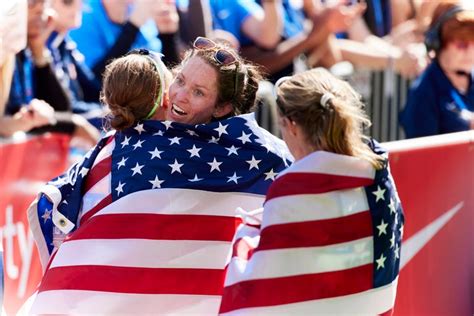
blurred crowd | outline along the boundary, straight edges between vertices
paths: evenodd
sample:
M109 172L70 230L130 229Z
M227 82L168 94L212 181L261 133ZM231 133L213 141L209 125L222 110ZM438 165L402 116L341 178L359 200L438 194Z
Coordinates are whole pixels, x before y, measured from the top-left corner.
M413 82L400 121L408 138L474 129L474 12L472 0L383 0L352 1L344 0L93 0L16 0L0 2L0 136L7 137L19 131L35 133L58 132L70 134L81 146L88 147L96 143L102 131L102 119L107 110L100 102L102 75L108 63L135 48L146 48L163 54L163 61L171 68L181 60L182 54L197 36L203 36L228 43L248 60L260 66L266 75L259 91L260 104L256 112L261 125L276 134L273 84L280 78L312 67L324 67L337 75L344 76L360 69L375 71L391 70Z

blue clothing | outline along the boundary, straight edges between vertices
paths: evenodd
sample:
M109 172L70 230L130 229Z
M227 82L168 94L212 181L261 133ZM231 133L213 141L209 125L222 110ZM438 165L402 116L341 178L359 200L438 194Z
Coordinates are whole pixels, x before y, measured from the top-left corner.
M289 0L282 0L283 10L283 32L282 36L284 39L288 39L304 31L304 23L306 18L303 10L302 3L297 2Z
M33 64L31 54L29 50L23 50L16 55L15 62L15 68L12 79L9 97L5 110L5 114L12 115L19 111L21 107L28 104L35 97L34 80L34 74L35 68Z
M92 69L97 64L104 58L120 36L123 26L115 23L110 20L101 1L102 0L85 0L83 6L83 21L82 26L78 29L70 31L71 38L77 43L78 50L85 56L85 61L88 67ZM146 48L157 52L161 52L161 42L158 37L158 31L153 20L148 20L140 29L132 45L131 49L138 48Z
M364 13L364 19L372 33L377 36L382 37L390 33L392 21L391 16L391 5L390 0L370 0L366 1L367 9Z
M72 102L73 112L77 113L81 113L100 108L99 99L101 86L100 81L96 78L91 70L85 65L84 57L77 49L76 43L68 36L64 37L63 39L59 38L57 33L53 33L48 40L48 47L52 53L53 61L53 67L56 75L64 88L70 92L70 97Z
M230 1L214 0L209 1L213 22L213 28L224 30L233 34L239 42L241 46L245 46L253 44L252 40L250 39L242 33L241 27L245 20L258 12L264 10L253 0L234 0Z
M421 76L414 83L409 93L406 106L401 114L400 122L403 127L408 138L427 136L455 132L470 130L470 122L461 115L463 108L470 111L474 111L474 73L471 74L471 78L470 85L466 94L464 95L457 91L441 68L437 60L434 60Z

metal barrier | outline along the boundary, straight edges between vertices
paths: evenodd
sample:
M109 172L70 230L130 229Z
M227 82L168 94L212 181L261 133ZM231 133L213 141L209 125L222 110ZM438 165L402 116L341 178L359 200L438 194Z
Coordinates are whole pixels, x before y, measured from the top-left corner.
M372 125L368 132L371 136L380 141L387 141L400 140L405 138L405 134L399 124L399 114L406 102L410 81L393 72L393 70L388 69L384 71L372 72L357 69L349 79L350 84L362 95L366 104L366 111L372 121Z

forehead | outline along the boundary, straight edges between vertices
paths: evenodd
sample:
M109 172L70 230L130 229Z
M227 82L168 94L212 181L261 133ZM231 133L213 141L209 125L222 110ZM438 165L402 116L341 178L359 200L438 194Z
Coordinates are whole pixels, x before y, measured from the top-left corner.
M217 78L218 75L216 70L203 59L197 56L193 56L185 63L180 72L186 77L186 79L191 81L195 84L198 84L210 88L212 87L216 88Z

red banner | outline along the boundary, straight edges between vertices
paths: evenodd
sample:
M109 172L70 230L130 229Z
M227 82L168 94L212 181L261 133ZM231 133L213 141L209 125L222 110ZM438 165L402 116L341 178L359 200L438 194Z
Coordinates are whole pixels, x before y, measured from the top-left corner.
M474 192L474 131L454 134L394 142L385 144L389 149L392 170L405 211L406 221L401 257L402 270L400 276L395 311L396 315L464 315L473 314L474 290L473 232ZM35 138L22 142L0 145L0 186L2 197L0 201L0 225L3 235L5 287L4 308L9 315L13 315L27 298L34 292L41 276L41 270L36 249L27 225L26 210L39 188L48 180L63 172L67 168L68 137L54 135Z
M406 220L401 257L402 269L400 274L395 311L395 315L472 315L474 310L470 302L474 302L473 291L473 223L474 201L474 131L395 142L385 144L390 150L392 171L406 215Z
M0 144L0 190L1 194L0 205L0 225L4 255L4 308L8 315L15 315L18 310L24 302L36 289L42 274L37 251L32 235L29 230L26 211L29 205L34 199L41 186L50 179L62 173L66 168L69 145L69 138L61 135L51 135L31 138L24 141Z

